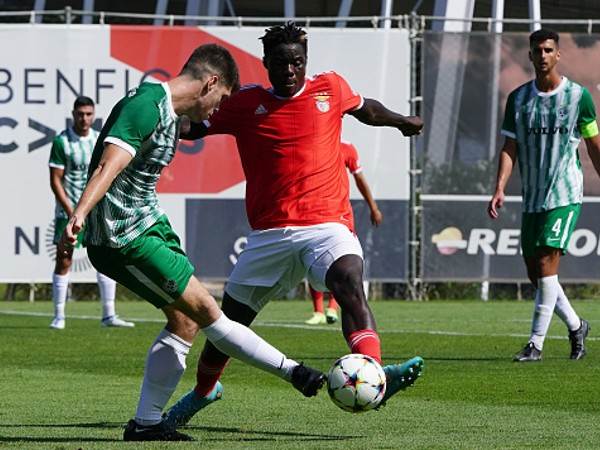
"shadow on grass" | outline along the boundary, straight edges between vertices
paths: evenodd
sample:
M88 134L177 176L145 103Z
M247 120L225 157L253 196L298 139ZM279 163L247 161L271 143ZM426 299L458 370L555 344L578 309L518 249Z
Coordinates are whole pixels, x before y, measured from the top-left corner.
M186 426L185 431L201 431L213 433L225 433L251 435L256 435L256 437L242 437L239 441L272 441L279 437L301 438L303 440L326 441L345 441L364 438L367 436L357 435L341 435L323 434L287 431L276 431L254 430L231 427L192 426ZM211 437L211 440L235 440L227 438L218 438Z
M102 438L86 437L32 437L28 436L14 437L10 437L0 436L0 443L4 442L9 443L23 442L36 443L64 443L87 442L120 442L121 439Z
M49 334L53 332L49 327L48 325L33 326L29 325L20 326L16 325L12 326L4 326L3 324L2 329L5 330L12 329L25 330L29 329L30 330L43 330Z
M426 356L423 356L426 365L428 361L446 361L469 362L494 361L503 361L512 362L512 357L503 356L487 357L454 357Z
M221 441L237 441L241 442L260 441L276 441L286 437L306 441L346 441L365 438L367 436L357 435L337 435L296 432L290 431L271 431L244 429L233 427L187 426L184 431L244 435L236 437L224 437L212 436L210 440ZM100 422L96 423L48 424L6 424L0 423L0 429L13 428L36 428L51 429L56 428L60 429L71 428L116 429L123 430L125 423L115 422ZM99 437L59 437L41 436L37 437L29 436L16 436L12 437L0 436L0 443L5 442L9 443L18 442L57 442L120 442L121 438L114 439Z
M117 439L101 437L78 436L64 437L38 436L16 436L12 437L4 436L0 436L0 443L4 442L9 443L19 442L42 443L61 443L84 442L118 442L122 439ZM23 429L28 428L57 429L74 428L94 428L111 429L115 428L124 429L125 423L98 422L100 423L44 424L10 424L0 423L0 429L15 428Z
M14 427L23 428L113 428L117 427L123 429L127 425L123 422L98 422L96 423L73 423L51 424L18 424L0 423L0 429L5 428L16 428Z

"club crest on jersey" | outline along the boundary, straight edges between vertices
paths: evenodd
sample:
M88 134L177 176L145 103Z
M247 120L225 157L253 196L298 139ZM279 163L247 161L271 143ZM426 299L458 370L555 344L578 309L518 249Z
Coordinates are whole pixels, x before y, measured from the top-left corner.
M316 106L319 111L323 113L327 113L330 109L330 105L329 101L330 95L322 93L321 93L314 96L316 102Z
M560 108L558 112L558 116L561 120L567 117L568 113L568 108Z

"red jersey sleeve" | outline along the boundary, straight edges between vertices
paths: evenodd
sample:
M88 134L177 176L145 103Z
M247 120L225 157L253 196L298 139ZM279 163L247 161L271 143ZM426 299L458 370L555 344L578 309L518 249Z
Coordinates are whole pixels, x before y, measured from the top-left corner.
M342 114L350 111L358 109L362 107L363 101L362 96L357 93L353 90L345 79L340 75L334 72L332 73L337 79L340 93Z
M362 167L360 163L357 151L354 145L348 142L342 141L340 145L343 154L344 160L345 165L352 175L353 174L359 173L362 171Z

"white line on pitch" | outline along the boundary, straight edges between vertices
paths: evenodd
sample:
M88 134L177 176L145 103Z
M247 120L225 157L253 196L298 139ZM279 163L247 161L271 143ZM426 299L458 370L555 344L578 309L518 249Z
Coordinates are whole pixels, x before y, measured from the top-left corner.
M421 334L464 337L503 337L526 338L530 336L528 334L512 333L476 333L460 332L437 330L418 330L384 329L379 331L379 334ZM252 325L259 327L283 328L324 331L333 331L337 332L341 329L337 326L317 326L286 322L264 321L257 321ZM52 313L32 312L27 312L11 310L3 310L0 314L7 315L45 317L53 317ZM127 316L127 320L142 323L165 323L166 319L136 318ZM69 315L66 319L100 320L99 316L79 315ZM546 336L547 339L567 340L567 336ZM587 341L600 341L600 337L588 337Z

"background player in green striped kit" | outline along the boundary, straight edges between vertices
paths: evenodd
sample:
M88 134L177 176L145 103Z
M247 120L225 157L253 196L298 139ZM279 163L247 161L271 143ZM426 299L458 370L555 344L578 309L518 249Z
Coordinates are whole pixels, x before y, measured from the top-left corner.
M133 90L114 107L101 132L92 157L87 185L65 229L60 246L60 251L69 251L68 246L74 245L86 219L88 228L85 237L92 264L163 311L167 319L166 327L161 331L148 352L141 392L135 419L130 420L124 432L124 440L192 440L189 436L178 432L162 418L162 411L175 389L186 367L186 357L200 328L211 343L222 352L289 381L306 396L315 395L324 382L324 375L287 357L244 326L227 318L219 308L215 300L193 274L194 268L181 248L179 240L158 203L156 188L162 169L174 158L182 115L199 122L208 118L231 91L240 85L237 67L229 52L222 47L212 44L198 47L192 54L177 77L161 84L145 83ZM220 393L216 392L206 401L215 401Z
M512 91L508 98L501 132L506 138L500 156L496 190L488 206L489 217L497 218L504 201L504 191L517 158L522 180L522 211L521 244L529 278L536 287L535 305L529 342L513 359L520 362L541 360L543 344L554 311L568 327L571 346L570 359L581 359L585 354L585 339L589 331L589 323L578 316L568 300L558 280L560 256L565 253L579 214L583 197L583 176L577 149L580 138L584 138L589 155L596 171L600 176L600 142L595 110L591 95L587 89L559 74L557 64L560 58L558 34L550 30L541 29L531 34L529 56L535 71L536 78Z
M98 132L92 128L95 114L94 102L90 97L80 96L75 99L72 112L73 126L62 131L54 140L51 148L49 161L50 173L50 185L56 199L54 228L54 245L58 243L69 218L85 187L88 169L93 149L98 137ZM69 280L69 274L72 264L73 248L67 253L57 252L55 266L52 279L52 297L54 305L54 318L49 326L54 329L65 329L65 309ZM102 307L102 325L112 327L134 327L133 323L118 318L115 312L115 299L116 285L115 281L97 271L97 279ZM82 244L80 238L78 245Z

